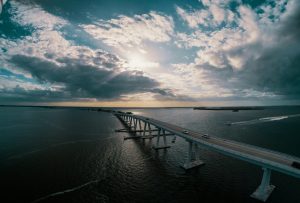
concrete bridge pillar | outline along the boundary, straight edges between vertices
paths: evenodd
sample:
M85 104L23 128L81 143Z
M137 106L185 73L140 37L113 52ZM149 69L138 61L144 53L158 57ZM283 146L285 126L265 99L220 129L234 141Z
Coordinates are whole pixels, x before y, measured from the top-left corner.
M251 197L259 200L265 202L268 198L274 189L275 187L274 185L270 185L271 173L271 169L267 168L263 168L263 175L262 180L260 185L257 189L251 196Z
M185 169L186 170L196 167L198 167L204 164L204 162L199 159L199 152L198 145L189 140L187 140L188 144L188 154L187 158L185 162L181 167Z
M153 138L152 131L150 123L146 122L145 121L145 125L143 135L141 138L144 139L152 139ZM146 132L148 132L148 135L146 135ZM147 129L148 126L148 131Z
M130 119L129 124L129 128L131 129L132 122L133 118L131 116L130 118L129 121Z
M148 124L149 136L152 136L152 130L149 122Z
M142 131L141 133L142 129L142 127L141 120L137 121L139 122L139 126L140 134L141 136Z
M147 135L146 134L147 126L148 126L146 122L144 122L143 136Z
M167 145L166 135L165 130L163 130L159 128L158 131L156 143L157 144L153 146L153 149L157 150L162 149L170 148L171 147ZM163 145L160 145L159 143L161 135L161 131L162 132L163 140Z
M137 119L134 119L134 131L136 131L137 127L137 121L138 123Z

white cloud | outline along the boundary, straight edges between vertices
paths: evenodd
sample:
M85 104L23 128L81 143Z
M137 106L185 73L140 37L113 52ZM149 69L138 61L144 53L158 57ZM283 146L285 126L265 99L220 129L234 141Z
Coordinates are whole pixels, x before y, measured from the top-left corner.
M233 13L232 11L226 11L222 8L218 6L221 4L214 2L210 2L208 9L211 11L214 20L218 25L222 22L229 23L234 20L236 24L235 26L231 25L232 26L215 27L214 25L210 25L210 29L198 29L190 34L182 33L177 33L177 39L176 44L180 47L190 48L195 47L199 47L199 51L197 53L197 58L195 58L195 63L199 65L208 64L216 68L224 68L230 66L239 71L243 66L246 60L258 54L258 52L254 53L241 53L238 57L235 50L241 49L246 46L250 46L262 40L261 30L256 13L248 7L242 5L238 7L238 15ZM250 51L251 49L246 48Z
M219 68L224 68L226 67L226 63L225 61L226 59L223 53L218 51L199 51L198 53L197 51L198 58L195 59L196 64L200 65L207 64L208 64L214 67Z
M239 12L241 16L238 23L239 23L239 27L244 30L243 34L245 35L244 40L245 40L249 43L257 41L260 34L260 31L258 23L259 23L256 18L256 13L250 8L246 6L240 6L239 8Z
M195 100L207 99L209 100L213 98L224 98L234 96L234 93L229 88L223 87L219 84L218 78L213 78L207 70L199 68L195 63L186 64L182 63L183 64L173 64L174 71L179 75L177 80L182 81L180 82L185 85L181 86L181 91L185 93Z
M229 62L232 67L238 70L242 68L245 63L244 58L239 56L230 56L230 54L227 58Z
M98 39L111 46L119 47L122 46L127 46L131 47L136 45L140 45L143 41L160 42L165 42L170 41L173 33L174 25L172 17L160 14L152 11L148 14L136 15L132 17L124 16L120 16L116 19L112 19L107 21L101 20L94 24L81 25L85 31L92 35L96 39Z
M297 1L282 0L278 0L273 2L273 6L272 6L269 4L263 5L260 7L260 11L264 11L258 14L260 18L260 22L265 24L268 25L269 25L275 22L279 22L282 16L286 15L284 14L283 13L286 8L286 5L289 6L292 4L293 4ZM291 7L295 8L295 4ZM288 7L287 9L289 10ZM288 13L290 12L285 12Z
M203 26L215 27L220 26L222 22L228 23L226 24L231 23L234 19L234 14L228 7L228 3L231 1L202 1L204 8L200 9L196 9L188 11L178 6L176 6L176 11L179 16L187 23L189 27L194 29Z
M201 1L204 6L208 6L212 5L212 4L225 6L232 1L234 0L203 0ZM237 0L235 1L239 2L241 1Z
M213 17L213 18L216 22L218 24L222 23L225 19L225 10L214 4L210 6L209 9Z
M189 27L193 28L197 28L199 26L197 25L202 25L207 26L210 18L210 13L206 10L199 10L188 12L181 8L182 7L176 6L176 10L178 14L182 19L188 23Z
M81 60L82 64L98 66L100 68L107 68L108 64L113 64L117 67L122 67L125 62L116 56L104 51L100 49L92 49L88 47L75 45L70 41L66 39L60 30L63 26L71 24L69 22L61 18L46 12L37 5L23 4L13 1L11 5L13 9L11 9L13 21L18 24L23 26L27 26L29 25L33 27L33 33L29 36L18 39L10 39L6 38L0 40L0 47L5 48L6 52L0 55L0 60L5 64L7 68L18 69L18 67L13 67L9 62L11 56L17 55L32 56L36 57L57 63L57 59L67 57Z
M17 1L13 1L9 3L11 4L11 6L15 9L11 10L10 10L15 15L12 15L12 20L23 26L27 26L30 25L34 26L35 29L39 30L52 30L56 27L59 28L68 23L67 21L63 19L50 14L46 12L38 6L34 4L30 4L26 5L21 3Z

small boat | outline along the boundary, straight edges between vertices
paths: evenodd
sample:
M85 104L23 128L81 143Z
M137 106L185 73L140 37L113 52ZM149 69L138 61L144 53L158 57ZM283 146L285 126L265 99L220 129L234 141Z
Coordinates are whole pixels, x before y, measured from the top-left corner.
M187 134L189 134L189 131L185 130L183 131L182 132L182 133Z
M233 124L230 122L226 122L225 125L231 126Z

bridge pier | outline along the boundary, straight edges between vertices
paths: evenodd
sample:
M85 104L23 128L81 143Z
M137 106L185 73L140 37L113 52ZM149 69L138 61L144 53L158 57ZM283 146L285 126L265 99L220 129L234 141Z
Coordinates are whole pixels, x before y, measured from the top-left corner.
M142 130L141 120L139 120L139 124L140 136L142 132L141 130Z
M134 117L128 116L127 115L120 118L125 122L122 123L125 123L126 128L124 129L116 130L116 132L127 132L132 134L132 136L128 136L124 137L124 140L131 139L135 139L143 137L141 135L137 135L137 132L142 131L142 129L137 130L138 124L138 119L136 118L132 118Z
M137 119L134 119L134 123L133 121L134 126L133 127L135 132L137 128Z
M167 145L166 135L165 130L163 130L159 128L158 131L156 142L156 146L155 144L152 148L156 150L169 148L171 147ZM160 139L161 135L161 130L163 134L163 144L161 147L159 144Z
M197 144L192 142L193 141L188 141L189 145L188 152L188 156L184 164L180 166L186 170L201 166L202 165L204 165L204 162L199 159L199 151L198 146Z
M268 198L274 189L275 187L274 185L270 185L271 173L271 169L267 168L263 168L263 175L261 183L257 189L251 196L251 197L259 200L265 202Z
M145 121L145 124L144 129L143 136L140 137L143 139L152 139L154 136L153 137L152 132L153 130L151 128L150 123L146 123ZM146 132L148 132L148 135L146 135ZM147 131L147 127L148 125L148 129Z
M130 131L131 129L131 127L133 118L131 117L130 116L129 125Z

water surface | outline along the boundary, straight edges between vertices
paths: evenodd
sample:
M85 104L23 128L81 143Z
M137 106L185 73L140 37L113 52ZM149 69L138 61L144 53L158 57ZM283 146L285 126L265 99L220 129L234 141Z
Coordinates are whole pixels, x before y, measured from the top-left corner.
M261 180L262 170L257 166L204 149L200 150L201 158L205 161L206 165L197 169L186 172L178 166L184 162L187 151L187 143L178 137L170 149L157 152L150 149L155 140L122 140L126 133L115 133L115 129L123 128L122 124L110 113L72 109L54 109L21 107L17 108L9 107L0 107L0 162L1 202L250 202L258 202L248 196L257 188ZM125 109L137 114L151 117L204 133L268 148L300 157L300 116L290 116L300 114L300 107L286 107L272 109L234 112L228 111L199 111L183 108L173 109ZM285 202L300 202L300 198L298 194L300 187L300 181L294 178L274 172L271 181L276 187L268 202L280 203ZM266 122L253 122L273 117L282 118ZM229 122L233 123L246 122L230 126L224 124Z

